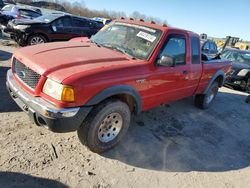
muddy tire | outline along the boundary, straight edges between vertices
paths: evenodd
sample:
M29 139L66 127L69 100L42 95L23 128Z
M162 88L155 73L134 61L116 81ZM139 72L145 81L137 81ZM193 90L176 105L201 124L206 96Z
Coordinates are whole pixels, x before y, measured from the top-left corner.
M209 88L207 93L205 94L200 94L195 96L195 104L198 108L202 109L206 109L209 108L212 104L218 92L219 86L218 87L218 82L214 82Z
M47 39L43 36L39 34L35 34L29 37L27 42L29 46L30 45L35 45L45 43L47 42Z
M127 104L119 100L113 99L102 102L96 106L90 113L77 132L80 142L88 147L92 151L96 153L101 153L106 151L116 146L126 133L128 129L130 124L131 114L130 110Z

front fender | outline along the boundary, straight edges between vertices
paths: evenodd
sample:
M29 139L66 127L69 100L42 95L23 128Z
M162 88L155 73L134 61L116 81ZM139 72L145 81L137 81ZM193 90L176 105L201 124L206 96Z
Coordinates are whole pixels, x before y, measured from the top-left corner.
M142 110L142 102L141 97L137 90L131 86L127 85L116 85L118 86L113 86L106 89L105 89L90 99L85 105L88 106L92 106L97 104L108 98L116 95L125 94L132 96L136 104L136 113L140 113Z

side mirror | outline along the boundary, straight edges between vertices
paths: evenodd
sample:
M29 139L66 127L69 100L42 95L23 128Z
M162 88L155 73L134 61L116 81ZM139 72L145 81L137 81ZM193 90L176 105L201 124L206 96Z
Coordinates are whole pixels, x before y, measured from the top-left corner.
M157 62L158 65L163 66L174 67L175 66L175 62L173 57L169 56L162 56Z

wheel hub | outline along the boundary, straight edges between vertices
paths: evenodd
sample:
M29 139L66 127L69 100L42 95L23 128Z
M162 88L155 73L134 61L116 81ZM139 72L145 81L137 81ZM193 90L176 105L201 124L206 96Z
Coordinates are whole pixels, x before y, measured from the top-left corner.
M207 102L208 104L212 101L214 97L214 93L211 93L207 98Z
M40 44L44 43L44 40L42 38L38 37L35 37L31 39L31 45Z
M216 88L213 88L210 92L206 99L207 104L211 103L214 98L216 94L216 90L217 92Z
M105 117L100 126L98 132L98 138L101 142L106 143L111 141L115 139L120 132L120 131L122 127L123 122L122 117L120 114L116 113L112 113Z

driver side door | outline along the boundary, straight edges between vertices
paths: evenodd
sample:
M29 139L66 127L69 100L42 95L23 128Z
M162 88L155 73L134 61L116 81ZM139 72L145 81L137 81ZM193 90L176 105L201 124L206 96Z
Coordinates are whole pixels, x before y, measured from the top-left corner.
M71 17L67 16L66 16L59 18L52 22L51 25L51 29L52 31L49 37L53 41L60 41L71 40L69 39L73 38L72 29L72 22Z
M151 103L155 105L159 105L163 104L180 99L185 97L186 93L186 84L187 86L186 79L189 73L189 69L187 56L187 50L188 42L186 34L177 34L179 35L174 34L170 34L167 38L163 47L159 53L155 65L156 67L150 78L150 88L153 92L150 98ZM168 57L173 58L173 65L167 65L159 64L159 62L162 57Z

